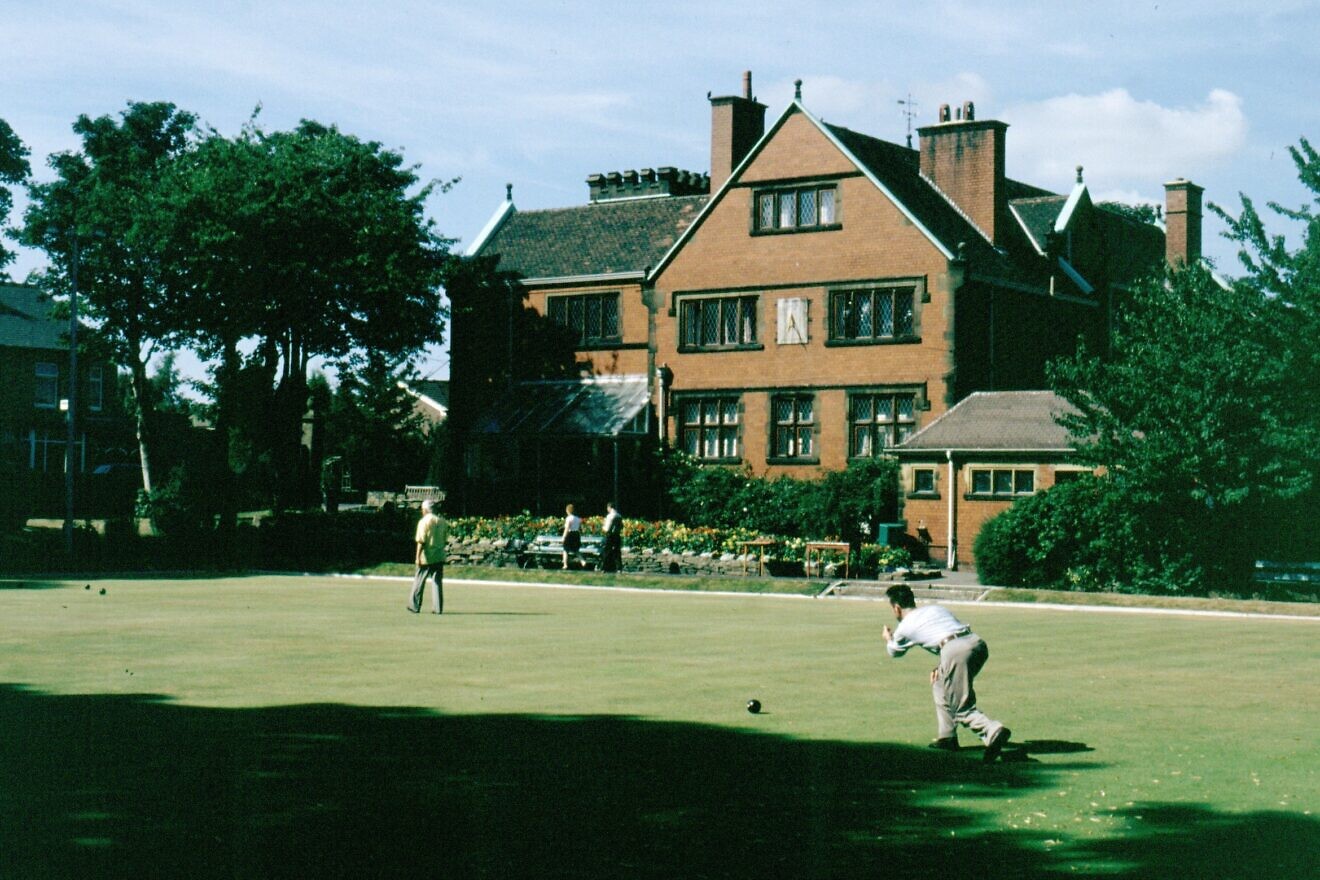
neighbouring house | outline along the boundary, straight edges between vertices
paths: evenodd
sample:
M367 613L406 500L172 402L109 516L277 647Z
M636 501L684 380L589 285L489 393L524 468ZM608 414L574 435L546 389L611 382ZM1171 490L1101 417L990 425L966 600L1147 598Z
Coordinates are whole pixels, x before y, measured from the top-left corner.
M0 464L25 474L32 515L62 515L64 508L70 366L68 320L53 317L51 299L36 287L0 283ZM86 353L91 347L80 346L75 387L73 466L77 481L75 513L102 513L81 502L99 501L82 493L84 486L98 490L88 478L95 475L99 484L112 466L131 466L137 455L130 422L123 415L115 367L106 360ZM80 327L80 342L90 337L91 331Z
M907 532L925 544L932 559L951 568L974 563L974 541L985 522L1020 499L1091 471L1072 462L1073 443L1055 417L1077 412L1065 399L1050 391L973 392L893 450L900 463L901 518L907 523Z
M398 387L404 390L414 401L414 412L424 420L428 427L434 427L444 422L448 414L449 384L448 380L414 380L410 381L398 380Z
M980 119L972 103L941 107L936 123L919 128L916 149L826 123L808 109L801 91L770 125L745 73L741 95L712 97L710 176L664 168L589 176L586 205L545 211L517 211L510 192L469 253L500 256L500 267L520 274L532 306L578 334L579 367L589 376L639 376L645 379L656 438L710 464L742 466L757 474L811 477L858 459L886 455L974 392L1040 389L1047 360L1075 350L1079 338L1092 350L1106 352L1116 302L1137 279L1162 263L1200 259L1201 188L1183 179L1166 184L1166 225L1142 223L1093 202L1081 168L1054 191L1007 177L1007 123Z

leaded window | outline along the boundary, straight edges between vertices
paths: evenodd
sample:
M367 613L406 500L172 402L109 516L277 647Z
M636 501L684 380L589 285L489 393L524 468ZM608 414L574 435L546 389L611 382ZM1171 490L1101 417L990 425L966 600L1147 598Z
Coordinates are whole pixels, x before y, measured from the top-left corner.
M682 300L680 310L681 320L680 343L683 348L725 348L757 344L757 296L739 296L735 297L713 297L693 298Z
M787 231L816 229L837 224L836 199L836 188L833 184L760 192L756 195L754 224L756 231Z
M1010 497L1028 495L1035 493L1034 480L1034 471L1030 469L995 468L972 469L972 494L993 497Z
M831 338L838 340L871 341L902 338L912 336L914 331L914 287L882 287L869 289L838 291L832 293L830 301L831 315Z
M814 453L814 398L810 395L780 395L772 398L773 434L771 450L775 458L811 458Z
M621 339L619 325L619 295L616 291L607 293L557 296L548 298L547 309L549 318L578 334L578 344L582 346L616 343Z
M735 396L685 398L681 404L681 440L684 451L695 458L707 460L723 460L739 458L739 428L740 424L739 399Z
M916 424L915 394L859 393L850 396L850 456L858 458L879 456L884 450L900 443L914 432Z

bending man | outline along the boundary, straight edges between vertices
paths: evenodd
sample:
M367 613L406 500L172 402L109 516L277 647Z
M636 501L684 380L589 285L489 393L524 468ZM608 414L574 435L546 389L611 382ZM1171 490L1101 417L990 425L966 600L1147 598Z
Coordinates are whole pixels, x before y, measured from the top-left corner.
M984 761L989 764L999 757L1012 732L1000 722L989 718L977 708L973 682L988 658L988 648L985 642L943 606L932 604L917 608L912 591L907 585L893 585L885 592L898 621L898 627L892 631L887 624L882 631L891 657L900 657L913 647L920 647L938 656L939 662L930 675L937 720L938 738L929 745L933 748L953 751L959 749L955 724L969 727L985 744Z

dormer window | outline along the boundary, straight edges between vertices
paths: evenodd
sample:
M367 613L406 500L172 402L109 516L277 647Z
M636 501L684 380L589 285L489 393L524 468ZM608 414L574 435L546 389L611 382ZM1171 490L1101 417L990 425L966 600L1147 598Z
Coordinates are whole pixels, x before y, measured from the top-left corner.
M832 184L786 189L763 190L756 193L754 201L755 208L754 227L755 232L783 232L806 231L839 227L837 207L837 186Z

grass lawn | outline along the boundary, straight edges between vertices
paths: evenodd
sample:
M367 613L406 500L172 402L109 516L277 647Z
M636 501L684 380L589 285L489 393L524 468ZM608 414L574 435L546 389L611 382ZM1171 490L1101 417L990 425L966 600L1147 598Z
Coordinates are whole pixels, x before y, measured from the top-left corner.
M957 607L991 646L991 659L978 681L982 708L1013 727L1015 745L1000 764L982 766L979 745L955 756L927 750L933 722L924 652L890 661L878 639L889 610L880 602L450 583L445 616L406 614L404 582L300 577L231 578L0 582L0 877L861 877L960 874L1021 878L1090 874L1124 877L1313 877L1320 844L1320 625L1315 621L1092 613L1005 607ZM750 697L764 703L762 715L745 712Z

